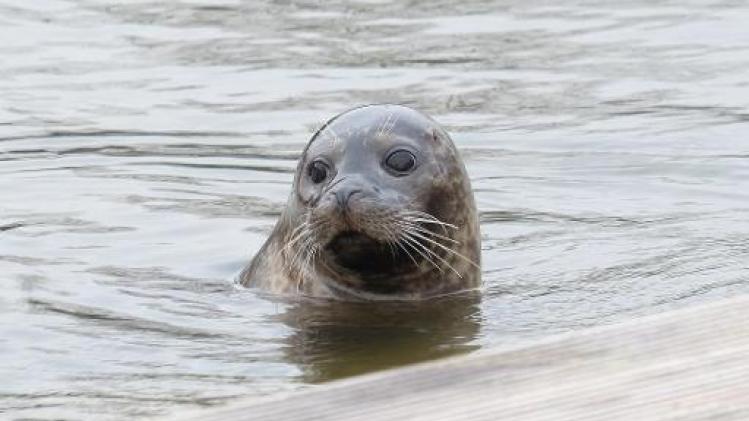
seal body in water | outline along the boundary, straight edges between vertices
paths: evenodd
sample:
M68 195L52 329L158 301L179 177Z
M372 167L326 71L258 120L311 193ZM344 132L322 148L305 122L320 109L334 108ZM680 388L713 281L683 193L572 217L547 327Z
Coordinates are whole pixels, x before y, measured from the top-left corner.
M391 299L402 300L426 298L478 287L480 283L480 236L478 219L469 179L458 152L446 131L430 118L408 107L395 105L371 105L352 109L331 119L312 136L299 161L288 203L266 243L240 275L240 283L276 293L363 300Z

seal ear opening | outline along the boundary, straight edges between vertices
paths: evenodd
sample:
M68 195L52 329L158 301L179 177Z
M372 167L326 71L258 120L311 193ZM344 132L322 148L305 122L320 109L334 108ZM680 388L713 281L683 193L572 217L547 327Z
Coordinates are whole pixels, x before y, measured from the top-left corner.
M431 138L432 142L436 144L437 142L438 144L440 140L438 130L436 129L432 129Z
M448 144L452 143L450 140L450 136L443 130L439 128L433 128L431 132L431 139L434 144Z

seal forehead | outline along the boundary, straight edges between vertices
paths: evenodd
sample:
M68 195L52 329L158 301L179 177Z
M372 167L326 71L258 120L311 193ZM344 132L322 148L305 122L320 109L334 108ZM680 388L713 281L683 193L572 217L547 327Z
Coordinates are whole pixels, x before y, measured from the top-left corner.
M344 113L334 120L330 126L333 130L346 131L352 134L368 134L382 137L397 131L403 135L416 137L434 128L435 124L430 118L412 109L397 105L371 105L354 109Z
M370 105L352 109L337 116L328 122L313 138L306 149L305 160L322 157L338 168L344 167L361 171L366 167L380 166L386 154L398 147L404 147L414 153L420 164L428 164L433 176L443 176L451 171L453 166L462 167L455 148L449 136L435 121L421 113L408 107L386 104L388 105Z

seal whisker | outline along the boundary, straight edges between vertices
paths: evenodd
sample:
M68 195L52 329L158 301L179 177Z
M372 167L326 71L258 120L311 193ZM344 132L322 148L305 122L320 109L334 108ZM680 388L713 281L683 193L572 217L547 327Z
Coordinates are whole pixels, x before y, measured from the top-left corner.
M419 212L414 214L413 211L408 211L403 213L411 220L417 222L421 222L430 223L456 229L460 228L453 224L442 221L428 214L423 213Z
M306 253L306 247L300 247L309 242L309 237L305 237L305 238L302 242L301 246L295 249L293 254L290 260L290 269L298 271L298 263L304 253Z
M438 225L442 232L442 235L447 236L451 235L450 234L447 228L453 228L445 225L440 225L432 221L424 220L422 220L417 218L415 219L411 219L412 222L419 224L431 224ZM430 228L426 227L424 228L428 229L433 232Z
M419 264L413 255L408 250L403 243L403 239L399 239L397 243L396 244L402 251L406 253L406 254L416 267L419 267Z
M313 242L306 253L306 256L302 266L301 275L297 285L297 293L300 293L301 288L304 283L305 276L311 268L317 254L319 247Z
M448 252L454 255L463 259L470 264L476 267L479 267L479 265L467 257L448 247L434 240L415 232L411 232L410 234L415 236Z
M342 182L347 178L344 176L332 182L325 187L322 191L321 196L327 193L333 188L337 185Z
M311 224L307 221L304 221L295 231L299 230L299 232L284 246L282 250L292 249L296 243L310 234L310 231L316 228L316 225L320 223L319 221Z
M339 141L340 143L340 139L339 137L332 127L327 127L327 131L329 131L329 137L332 141L334 149Z
M388 240L387 241L394 259L395 259L395 251L393 248L394 246L399 249L403 251L409 258L413 263L415 267L418 267L419 265L417 261L404 245L401 237L388 226L385 226L384 228L388 236ZM401 221L400 220L396 220L391 223L392 226L398 227L402 229L400 225Z
M293 256L299 252L292 247L298 241L294 240L293 242L289 242L278 250L276 254L282 258L286 256L287 258L289 253L293 253L292 258L293 261ZM306 229L306 224L299 227L303 228L298 235L304 234L304 229Z
M449 236L448 227L456 230L460 229L456 225L445 222L440 220L434 216L426 212L414 211L405 212L407 218L415 223L432 224L437 225L441 228L442 232L445 236Z
M399 117L393 113L390 113L388 116L385 124L383 124L382 132L380 134L382 138L386 138L392 134L394 128L398 121Z
M300 231L301 230L305 228L308 223L308 220L305 219L300 225L295 228L294 229L288 236L290 238L294 238Z
M411 238L404 235L402 239L406 245L410 246L414 251L420 255L433 266L441 272L445 272L444 271L443 267L436 263L426 252L432 252L425 248L415 240Z
M385 133L385 129L394 113L390 112L385 116L385 117L380 124L377 131L377 135L380 137L384 137Z
M310 235L305 240L305 241L300 248L300 252L296 256L292 263L296 266L298 279L297 280L297 293L299 294L304 283L308 268L308 263L310 256L314 249L312 246L314 245L314 236Z
M385 241L389 248L391 255L394 261L396 258L395 242L397 241L397 238L393 232L389 227L385 225L386 226L382 226L382 230L386 233L386 239Z
M393 120L390 126L390 128L387 134L387 136L390 136L393 132L395 127L398 122L400 117L397 115L395 115Z
M442 248L454 254L460 254L453 250L442 245L432 239L424 236L427 235L436 237L452 243L456 245L460 245L460 242L451 238L434 232L416 222L412 222L413 218L405 218L398 221L397 225L406 233L410 236L419 238L430 243L436 244ZM460 277L462 277L450 264L427 248L424 249L430 252L441 260L447 265ZM421 246L425 246L415 238L411 238Z
M438 258L440 257L433 251L424 245L419 239L414 237L409 227L401 227L402 231L401 233L401 237L410 244L417 246L418 250L422 250L427 253L431 256ZM442 267L434 263L432 259L429 260L442 271ZM423 257L427 257L425 256L422 254Z
M313 239L311 235L314 226L308 222L304 221L303 228L299 234L287 244L287 247L292 248L298 244L302 247L297 247L293 256L292 261L292 266L296 266L297 260L300 256L302 254L306 252L307 248L302 246L308 243Z
M441 256L440 256L435 252L427 247L423 244L419 243L417 239L416 239L411 236L414 233L406 231L404 232L404 236L415 242L420 245L420 246L424 251L440 261L451 270L460 278L462 279L462 275L446 260Z
M308 229L309 223L305 221L294 229L289 236L290 238L287 243L284 247L284 249L288 249L292 247L296 242L300 238L304 235L304 230Z
M461 242L450 237L443 235L437 233L417 223L412 222L409 219L402 221L405 225L424 234L430 235L437 238L444 240L457 245L461 244Z
M404 244L404 240L402 237L398 237L396 244L402 251L406 253L406 254L412 262L413 262L414 266L418 268L420 266L416 259L411 253L406 246L408 244ZM432 264L434 265L433 261Z

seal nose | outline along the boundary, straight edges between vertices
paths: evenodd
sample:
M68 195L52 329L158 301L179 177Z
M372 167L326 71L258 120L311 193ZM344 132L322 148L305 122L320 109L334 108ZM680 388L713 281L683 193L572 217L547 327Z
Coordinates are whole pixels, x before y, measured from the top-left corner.
M336 200L339 208L343 210L348 209L348 204L350 199L353 195L361 192L361 190L352 188L345 188L345 187L336 191L335 194Z

